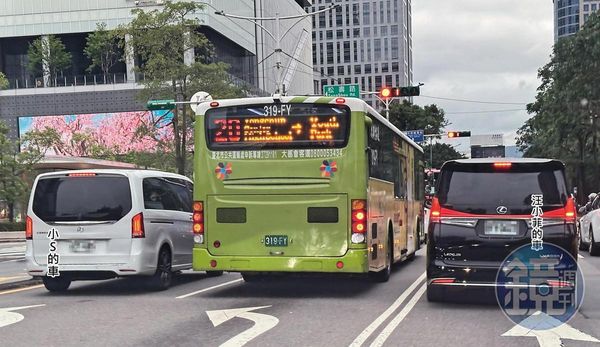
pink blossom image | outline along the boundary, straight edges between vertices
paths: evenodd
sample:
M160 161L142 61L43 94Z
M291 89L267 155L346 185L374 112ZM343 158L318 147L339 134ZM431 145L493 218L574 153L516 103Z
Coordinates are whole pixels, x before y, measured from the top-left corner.
M155 152L162 143L169 145L173 142L173 130L171 124L172 114L165 111L140 111L132 112L53 116L19 117L20 136L32 131L42 131L48 128L56 129L61 138L61 144L48 149L47 155L88 156L92 148L99 147L108 149L115 153L120 154L131 152Z

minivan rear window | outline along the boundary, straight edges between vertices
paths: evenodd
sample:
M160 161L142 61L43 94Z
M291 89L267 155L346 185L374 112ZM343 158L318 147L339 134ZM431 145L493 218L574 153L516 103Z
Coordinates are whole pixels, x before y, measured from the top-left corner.
M32 207L35 215L46 222L87 221L118 221L132 209L132 202L129 181L127 177L114 175L106 176L99 175L90 177L55 177L40 179L37 184Z
M531 214L531 194L543 194L544 210L552 210L565 205L568 195L564 172L559 162L550 162L548 163L513 163L512 167L496 169L492 163L447 163L442 170L438 188L438 198L441 205L446 208L462 212L477 214L497 214L496 210L500 206L508 207L508 214Z

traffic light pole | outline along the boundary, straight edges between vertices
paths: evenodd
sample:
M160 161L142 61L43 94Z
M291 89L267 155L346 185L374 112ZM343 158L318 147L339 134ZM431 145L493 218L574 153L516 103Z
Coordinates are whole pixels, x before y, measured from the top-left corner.
M275 48L273 54L275 54L276 59L275 68L277 69L276 78L276 89L275 93L285 95L285 92L283 84L283 70L281 41L291 30L295 26L304 19L311 16L333 10L335 8L342 6L338 4L333 4L325 9L299 15L279 17L279 13L276 13L275 17L248 17L228 14L223 11L216 11L215 14L223 16L227 18L247 20L259 27L273 39L275 43ZM282 34L280 32L280 20L299 19L294 23ZM272 33L261 24L264 21L275 21L275 34Z

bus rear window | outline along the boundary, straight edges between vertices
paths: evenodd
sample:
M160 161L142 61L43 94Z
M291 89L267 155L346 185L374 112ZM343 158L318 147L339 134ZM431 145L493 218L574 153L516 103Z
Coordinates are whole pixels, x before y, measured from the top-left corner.
M342 105L320 104L261 104L216 108L207 111L205 117L207 143L210 150L276 149L293 148L341 148L347 144L349 130L350 116L349 107Z

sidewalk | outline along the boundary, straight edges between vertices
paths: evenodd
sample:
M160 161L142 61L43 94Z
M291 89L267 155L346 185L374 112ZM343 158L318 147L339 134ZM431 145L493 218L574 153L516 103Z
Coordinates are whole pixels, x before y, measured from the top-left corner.
M6 231L4 232L0 232L0 243L3 242L16 242L25 241L25 231Z

